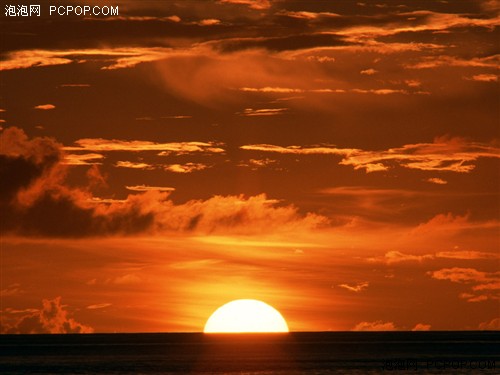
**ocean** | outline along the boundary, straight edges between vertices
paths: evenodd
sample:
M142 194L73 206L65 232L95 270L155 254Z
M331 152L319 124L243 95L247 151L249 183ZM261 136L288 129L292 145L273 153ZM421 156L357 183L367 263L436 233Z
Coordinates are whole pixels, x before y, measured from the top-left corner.
M30 335L0 335L0 374L206 374L237 375L356 374L389 374L393 373L434 374L470 374L474 373L500 374L500 332L452 332L297 332L285 334L233 334L219 335L196 333L100 334Z

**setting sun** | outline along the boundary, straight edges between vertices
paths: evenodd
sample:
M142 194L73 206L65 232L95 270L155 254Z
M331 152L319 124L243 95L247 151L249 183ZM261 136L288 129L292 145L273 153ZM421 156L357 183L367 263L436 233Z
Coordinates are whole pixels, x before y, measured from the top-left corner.
M261 301L250 299L242 299L232 301L218 308L210 317L206 323L204 330L205 333L243 333L284 332L289 332L287 323L281 314L273 307Z

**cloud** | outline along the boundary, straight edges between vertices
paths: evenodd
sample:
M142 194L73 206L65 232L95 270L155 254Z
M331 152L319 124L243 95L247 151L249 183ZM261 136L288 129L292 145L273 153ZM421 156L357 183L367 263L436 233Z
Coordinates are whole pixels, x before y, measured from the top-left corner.
M376 262L380 261L389 264L394 264L404 262L421 262L425 260L432 259L435 257L431 254L419 255L414 255L402 253L398 251L390 251L385 254L383 258L370 258L367 260Z
M135 274L127 274L119 276L113 278L109 278L104 282L108 284L123 285L128 285L139 284L143 282L143 281L140 277Z
M75 141L76 146L65 146L64 151L88 151L101 152L124 151L136 152L147 151L157 151L177 153L181 154L201 152L210 153L223 153L225 150L216 146L220 144L213 142L181 142L161 143L146 141L135 140L129 141L111 139L113 140L108 140L100 138L88 138Z
M160 118L167 119L186 119L191 118L194 116L186 115L175 115L171 116L164 116Z
M429 331L431 329L431 325L422 323L418 323L418 325L417 323L413 329L412 327L412 331Z
M116 48L52 50L25 50L9 52L5 56L5 60L0 63L0 70L26 69L27 68L44 66L61 65L73 63L81 63L89 59L97 57L107 57L107 59L101 61L106 64L100 69L111 69L130 68L144 62L151 62L163 59L178 53L186 53L181 51L174 52L171 48L157 47L138 47L134 48Z
M104 159L104 155L95 153L90 153L86 154L66 154L62 163L63 164L76 166L77 165L96 165L101 164L102 159Z
M280 115L287 111L289 109L287 108L283 108L261 109L257 109L247 108L242 112L241 112L236 113L242 116L273 116Z
M200 163L187 163L185 164L173 164L167 165L163 168L167 171L173 172L176 173L191 173L195 171L200 171L205 169L209 167L208 166L204 164Z
M239 90L246 92L253 92L274 93L290 93L305 92L303 91L305 90L296 88L278 87L263 87L259 88L249 87L243 87Z
M171 191L163 189L152 189L145 186L132 187L133 191L144 190L123 199L99 199L85 189L68 186L65 182L62 147L50 138L35 138L30 141L22 130L10 127L0 134L1 172L6 174L3 179L1 201L3 217L2 233L49 237L74 237L145 234L189 233L194 234L245 234L286 232L299 230L310 230L327 225L328 221L325 217L309 213L301 214L295 206L282 204L263 195L251 196L215 196L206 200L192 200L178 205L168 198ZM128 149L144 149L144 144L113 144L97 142L97 148L106 150L124 146ZM198 164L187 164L174 167L184 172L201 168ZM146 147L158 149L159 145L147 143ZM94 147L94 142L89 142L90 147Z
M429 10L419 10L410 12L402 12L395 15L389 13L384 17L379 17L383 22L368 24L355 24L336 31L338 34L345 35L357 40L367 39L369 38L374 39L378 37L395 35L402 33L413 33L434 32L447 31L454 28L482 27L492 31L499 23L499 17L489 18L488 17L480 18L467 17L459 14L440 13Z
M339 284L338 286L347 290L354 292L360 292L367 288L369 286L369 282L363 282L355 285L343 284Z
M0 297L4 297L18 295L24 293L24 291L19 283L14 283L7 286L7 287L1 290L0 291Z
M172 192L176 189L172 187L161 187L153 186L141 185L137 185L135 186L126 186L127 190L143 192L148 191Z
M414 63L405 64L404 67L408 69L430 69L438 67L446 66L463 67L476 67L493 68L497 68L499 63L500 55L496 55L484 57L475 57L468 59L464 59L457 57L445 55L439 56L426 56L422 58L420 62Z
M431 277L438 280L447 280L455 283L472 285L469 292L461 293L458 297L465 299L469 302L480 302L490 300L499 300L498 293L500 289L500 272L487 272L479 271L473 268L466 268L455 267L451 268L445 268L435 271L427 272Z
M56 105L50 104L45 104L41 105L38 105L33 108L37 109L44 110L49 110L57 108L54 106Z
M479 74L469 77L464 77L464 79L469 80L484 82L498 82L498 75L494 74Z
M425 181L427 181L434 184L442 185L446 185L447 183L447 181L440 178L429 178Z
M220 24L222 22L218 19L204 19L195 23L198 25L201 26L211 26Z
M429 236L436 233L440 234L444 233L453 234L464 230L482 228L480 229L497 228L500 226L500 222L495 220L483 221L476 221L474 222L469 220L469 215L453 215L451 212L446 214L438 214L428 221L419 225L412 230L411 234L414 236Z
M87 309L92 310L101 309L112 306L112 304L110 303L100 303L98 304L93 304L86 307Z
M491 253L476 251L441 251L443 252L438 252L434 255L439 258L458 259L466 260L487 259L499 259L500 255L495 253Z
M291 17L289 18L308 20L315 20L319 18L332 18L341 17L340 15L336 13L326 12L321 12L299 11L292 11L282 10L278 12L275 14L279 16Z
M44 175L49 174L62 159L61 145L51 138L41 137L29 140L26 134L21 129L14 127L9 127L0 134L0 181L5 181L0 186L0 202L4 204L16 196L17 192L28 187Z
M48 333L52 334L73 333L92 333L93 329L90 327L78 322L71 317L65 306L61 302L61 296L51 299L42 299L42 308L38 310L33 310L21 317L17 318L14 324L7 326L2 325L2 333L40 334Z
M500 330L500 317L498 318L494 318L490 321L480 323L478 328L481 330Z
M247 161L243 161L238 164L239 167L249 167L254 170L258 170L256 169L261 168L271 165L278 163L277 162L277 161L273 159L266 158L264 159L250 159Z
M368 151L357 149L347 149L328 146L320 147L313 147L291 146L285 147L265 144L246 145L239 147L244 150L271 152L286 154L310 155L319 154L325 155L330 154L344 157L338 164L351 166L356 170L361 169L370 172L388 171L391 165L396 163L401 167L426 171L445 171L459 173L470 173L475 167L474 162L480 158L500 158L500 149L494 145L468 141L458 138L441 137L435 139L433 143L421 143L405 145L401 147L378 151Z
M262 87L258 88L252 87L243 87L238 90L246 92L274 93L305 93L328 94L342 94L346 93L369 94L381 95L398 94L409 94L409 92L405 90L399 89L361 89L357 88L347 89L332 89L328 88L310 89L291 88L285 87Z
M63 84L59 85L59 87L64 88L86 88L91 86L90 84L78 83L69 83L67 84Z
M467 260L490 259L499 259L500 255L493 253L474 251L460 251L443 251L434 253L417 255L403 253L398 251L387 251L383 257L376 257L368 258L368 261L373 262L382 262L390 265L405 262L421 262L427 260L432 260L437 258Z
M152 169L156 168L152 165L147 163L140 162L122 161L116 161L118 162L114 166L121 168L140 169Z
M352 327L352 331L395 331L396 329L393 322L384 322L380 320L379 321L369 322L364 321L364 322L357 323L353 329Z
M230 4L245 5L249 7L250 9L259 10L265 10L270 8L271 4L270 0L218 0L219 3L224 4Z
M364 70L360 71L360 74L369 75L373 75L377 73L378 73L378 71L372 68L371 68Z

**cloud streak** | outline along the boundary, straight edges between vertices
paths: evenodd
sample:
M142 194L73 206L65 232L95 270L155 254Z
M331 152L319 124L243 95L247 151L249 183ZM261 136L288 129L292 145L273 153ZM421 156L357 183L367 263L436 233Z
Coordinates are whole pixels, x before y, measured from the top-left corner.
M291 146L285 147L266 144L245 145L240 147L242 150L269 152L284 154L307 155L335 155L345 157L338 163L342 165L351 166L356 170L364 170L368 173L372 172L389 171L390 165L396 163L401 167L426 171L445 171L459 173L470 173L475 167L474 162L481 158L500 158L500 149L494 145L467 141L463 139L442 137L435 139L433 143L425 143L411 144L382 151L367 151L359 149L347 149L328 146L322 147L313 147Z

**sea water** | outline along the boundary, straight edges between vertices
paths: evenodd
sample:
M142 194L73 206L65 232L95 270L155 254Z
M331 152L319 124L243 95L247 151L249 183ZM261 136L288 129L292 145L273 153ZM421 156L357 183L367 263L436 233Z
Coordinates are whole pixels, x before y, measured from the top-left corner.
M298 332L285 334L234 334L218 335L198 333L43 335L0 335L0 374L229 374L267 375L326 374L389 374L393 373L444 374L500 373L500 332Z

